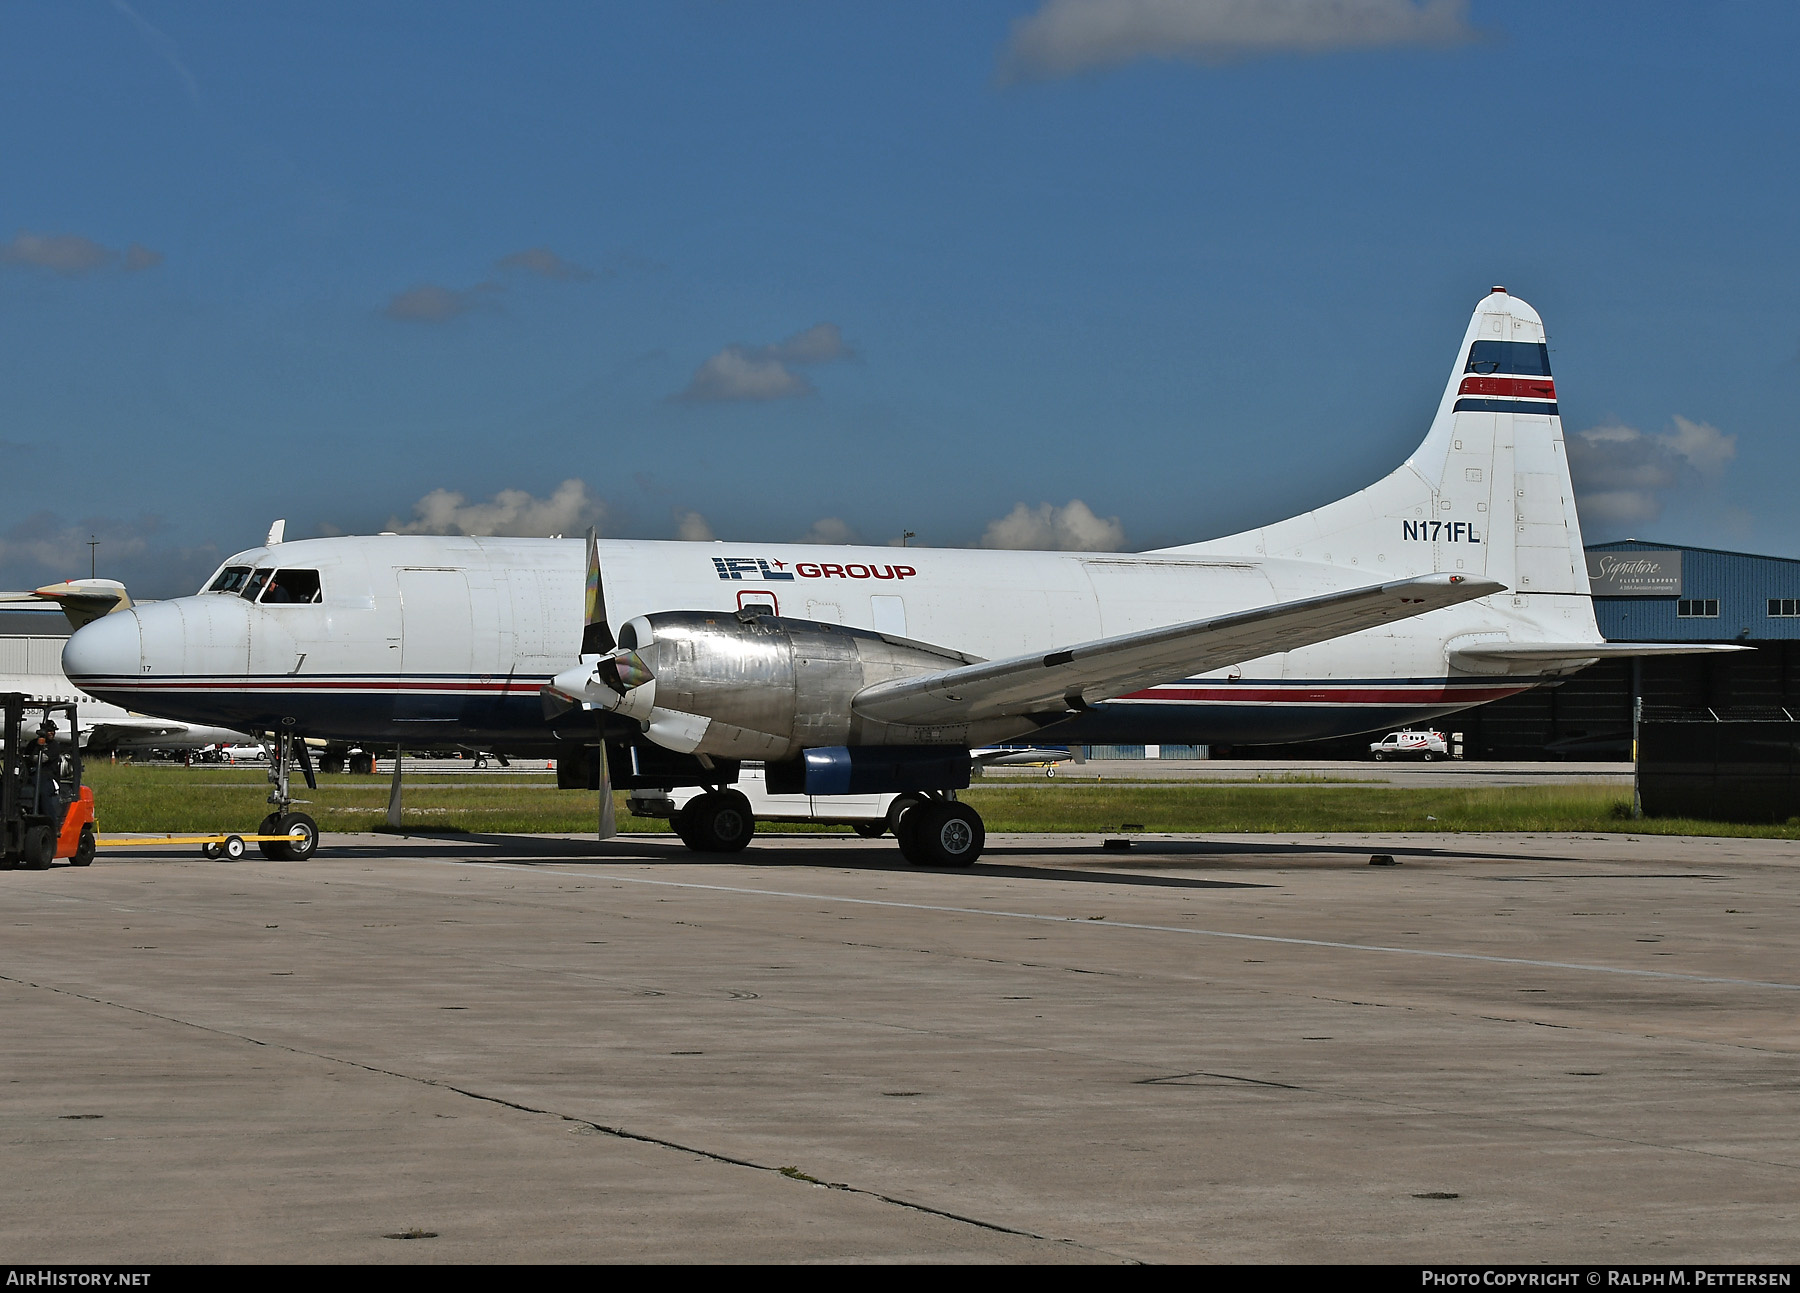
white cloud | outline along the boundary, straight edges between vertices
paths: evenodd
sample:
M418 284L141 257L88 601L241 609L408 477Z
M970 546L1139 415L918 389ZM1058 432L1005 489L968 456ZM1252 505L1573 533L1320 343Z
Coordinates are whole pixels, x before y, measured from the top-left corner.
M1046 0L1037 12L1015 21L1002 61L1002 76L1008 80L1057 77L1122 65L1143 58L1177 59L1213 65L1281 54L1311 54L1394 46L1454 46L1477 38L1469 24L1467 0L1218 0Z
M607 511L603 502L590 496L583 480L573 478L563 481L548 498L539 499L522 489L501 490L486 503L471 503L463 493L442 489L434 490L414 504L412 521L391 518L386 529L402 534L456 534L519 537L579 534L589 526L600 527Z
M683 391L672 398L693 402L762 401L811 394L815 388L789 365L819 364L848 358L854 353L844 342L838 325L826 322L815 325L777 343L759 346L729 345L703 363Z
M503 285L484 281L467 290L455 290L435 284L422 284L395 295L382 311L387 317L403 321L433 323L447 321L473 309L492 304L492 294L504 290Z
M1099 519L1084 501L1076 499L1060 508L1046 502L1032 508L1021 502L1008 515L988 523L978 547L1000 549L1082 551L1119 551L1125 546L1123 526L1117 517Z
M675 513L677 521L677 539L683 541L706 542L715 540L717 536L704 516L696 511L676 508Z
M862 542L860 535L844 520L834 517L826 517L816 521L798 542L812 544L835 545L858 544Z
M1670 431L1649 434L1616 422L1576 433L1568 439L1570 470L1582 518L1603 524L1634 525L1659 520L1669 493L1679 488L1716 484L1736 453L1735 435L1727 435L1711 424L1695 422L1677 415Z
M75 277L121 264L128 273L153 267L163 260L162 254L133 242L122 255L82 235L63 233L41 235L22 230L12 241L0 247L0 261L47 270L66 277Z
M549 279L561 281L577 281L593 279L593 273L585 268L566 260L546 247L539 246L527 249L501 258L497 263L498 268L524 271Z

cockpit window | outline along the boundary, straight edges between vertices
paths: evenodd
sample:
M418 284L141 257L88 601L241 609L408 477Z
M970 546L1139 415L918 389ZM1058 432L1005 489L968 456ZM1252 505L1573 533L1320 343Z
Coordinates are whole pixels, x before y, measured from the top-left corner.
M311 604L322 601L319 575L317 570L282 569L269 581L261 599L262 604Z
M244 599L254 601L256 600L273 572L267 569L259 569L254 572L242 586L240 594Z
M204 591L214 593L235 594L240 591L245 581L251 573L251 566L226 566Z
M1547 344L1540 343L1479 340L1472 344L1464 373L1477 374L1499 374L1547 377L1551 375Z

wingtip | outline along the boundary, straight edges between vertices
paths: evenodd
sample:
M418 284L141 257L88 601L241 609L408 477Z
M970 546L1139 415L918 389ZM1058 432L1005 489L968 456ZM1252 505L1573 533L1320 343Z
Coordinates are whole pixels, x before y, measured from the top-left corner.
M1470 600L1507 591L1508 586L1498 581L1478 576L1440 572L1391 582L1382 587L1395 592L1416 591L1427 588L1457 591L1457 600Z

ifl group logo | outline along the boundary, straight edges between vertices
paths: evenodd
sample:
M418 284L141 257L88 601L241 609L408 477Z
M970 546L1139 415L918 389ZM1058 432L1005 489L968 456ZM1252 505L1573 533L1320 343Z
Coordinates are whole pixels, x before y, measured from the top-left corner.
M918 573L914 567L894 564L852 563L841 564L804 562L790 563L758 557L715 557L711 558L719 580L732 581L756 580L769 581L791 581L795 579L828 579L833 578L891 580L903 580Z

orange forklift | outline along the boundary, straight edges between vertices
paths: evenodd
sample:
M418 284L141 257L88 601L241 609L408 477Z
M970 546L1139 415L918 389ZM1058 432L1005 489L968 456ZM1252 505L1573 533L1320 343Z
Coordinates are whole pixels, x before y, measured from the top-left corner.
M37 701L21 693L0 693L0 869L49 869L54 858L67 858L73 866L88 866L96 852L94 800L91 789L84 785L75 704ZM36 728L27 728L26 713L43 715Z

